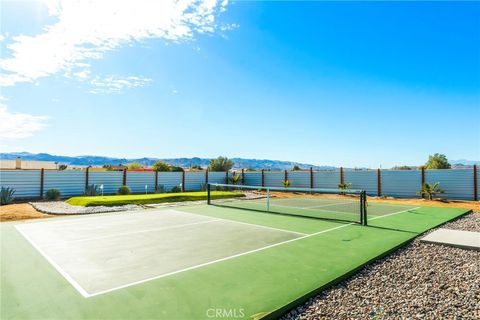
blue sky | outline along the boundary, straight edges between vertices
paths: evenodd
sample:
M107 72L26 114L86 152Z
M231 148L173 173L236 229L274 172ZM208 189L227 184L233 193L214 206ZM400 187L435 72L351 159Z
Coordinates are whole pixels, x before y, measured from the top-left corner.
M435 152L445 153L449 159L480 159L480 3L472 2L353 2L192 2L182 6L170 2L104 1L93 6L84 2L43 1L5 1L1 3L1 115L0 146L3 152L25 151L69 155L99 155L125 157L212 157L219 156L290 160L322 165L388 167L395 165L419 165Z

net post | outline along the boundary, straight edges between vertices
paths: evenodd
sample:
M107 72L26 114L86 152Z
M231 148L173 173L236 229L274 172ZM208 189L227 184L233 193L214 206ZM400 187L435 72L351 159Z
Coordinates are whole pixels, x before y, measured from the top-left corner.
M210 183L207 183L207 204L210 205L211 203L211 187Z
M246 184L245 183L245 172L243 167L241 171L241 175L242 185Z
M363 207L362 214L362 225L367 226L367 196L366 191L363 191L362 194L363 194L362 207Z
M261 169L261 186L264 187L265 187L265 180L264 169Z

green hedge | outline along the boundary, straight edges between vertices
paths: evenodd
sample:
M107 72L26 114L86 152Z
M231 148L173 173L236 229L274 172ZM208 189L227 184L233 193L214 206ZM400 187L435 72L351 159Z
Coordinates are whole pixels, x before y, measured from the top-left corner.
M66 202L72 205L83 206L112 206L132 204L153 204L169 202L195 201L207 199L207 192L203 191L198 192L168 193L159 194L127 195L99 196L83 196L73 197L67 200ZM243 194L239 193L219 191L212 191L211 193L212 199L239 197L245 196Z

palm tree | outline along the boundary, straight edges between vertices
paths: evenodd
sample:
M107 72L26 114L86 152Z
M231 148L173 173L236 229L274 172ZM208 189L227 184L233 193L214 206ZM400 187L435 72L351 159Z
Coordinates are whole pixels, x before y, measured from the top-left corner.
M434 184L424 183L422 186L422 190L417 192L417 194L425 195L426 193L428 196L429 200L433 200L434 195L444 193L444 191L439 188L439 182L437 182Z

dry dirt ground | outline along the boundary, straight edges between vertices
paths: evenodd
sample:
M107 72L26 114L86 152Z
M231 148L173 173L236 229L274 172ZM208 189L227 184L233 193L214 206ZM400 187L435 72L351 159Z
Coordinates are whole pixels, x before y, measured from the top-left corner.
M46 214L39 212L33 208L30 204L26 203L21 203L17 204L13 204L5 205L0 206L0 222L14 221L21 220L31 219L46 218L54 217L56 216Z
M480 201L442 200L410 199L401 199L385 198L369 197L369 202L378 202L419 206L445 207L458 208L466 208L476 212L480 212ZM59 217L56 215L51 215L42 213L36 210L28 203L20 203L18 204L13 204L0 206L0 222L23 220L30 219L46 218ZM280 197L297 197L300 195L293 193L286 193L274 192L271 196ZM306 195L302 194L302 196L312 197L333 198L341 198L347 196L327 195Z

